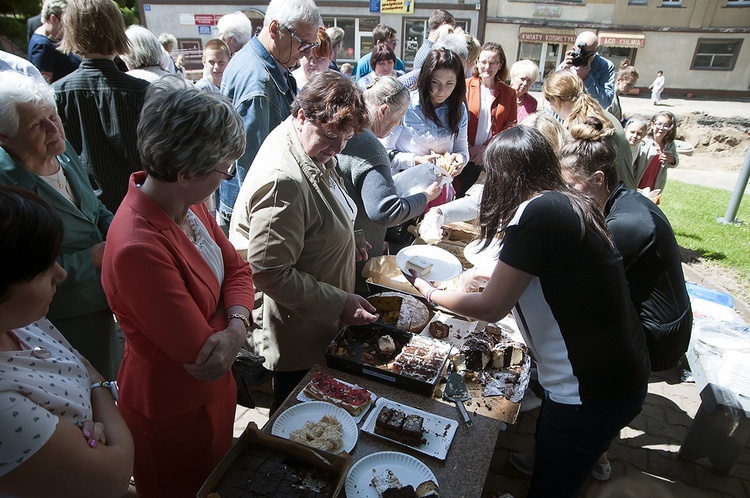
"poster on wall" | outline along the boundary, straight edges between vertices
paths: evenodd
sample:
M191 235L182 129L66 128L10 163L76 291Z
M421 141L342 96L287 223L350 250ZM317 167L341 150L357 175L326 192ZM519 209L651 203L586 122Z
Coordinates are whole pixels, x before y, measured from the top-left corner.
M414 14L414 0L380 0L380 13L395 14Z

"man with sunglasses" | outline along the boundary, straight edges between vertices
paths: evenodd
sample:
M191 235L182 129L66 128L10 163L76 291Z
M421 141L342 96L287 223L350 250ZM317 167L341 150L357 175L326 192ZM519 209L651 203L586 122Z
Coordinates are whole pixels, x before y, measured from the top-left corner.
M270 132L290 115L291 105L296 94L296 84L288 69L295 66L304 55L308 55L317 45L317 33L322 21L317 7L313 0L271 0L268 6L262 31L234 55L225 69L221 85L221 92L228 97L243 118L247 144L245 152L237 161L236 177L222 182L219 191L217 206L217 218L224 231L228 232L233 208L243 181L261 145Z

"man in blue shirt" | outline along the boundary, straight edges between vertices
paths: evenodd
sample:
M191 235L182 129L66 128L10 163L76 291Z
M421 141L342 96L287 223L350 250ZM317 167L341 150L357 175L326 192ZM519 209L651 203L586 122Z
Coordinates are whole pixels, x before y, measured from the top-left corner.
M599 41L597 35L590 31L584 31L577 36L574 47L577 49L581 43L585 44L583 51L590 55L586 64L579 66L573 65L573 60L577 50L571 50L567 51L564 61L558 66L558 70L568 69L576 73L584 81L584 85L589 94L605 109L610 106L615 95L614 89L615 81L615 68L612 62L598 54Z
M386 44L395 54L398 41L395 29L384 24L378 24L373 29L372 34L372 38L374 45L381 44ZM355 72L356 81L373 71L370 62L371 52L361 57L357 64ZM398 56L394 68L395 70L405 72L405 66L403 61Z
M237 161L237 176L232 180L224 180L220 186L217 207L217 219L227 233L235 202L243 181L261 145L270 132L290 115L290 108L296 94L296 84L288 69L295 66L302 57L309 54L317 45L318 28L322 23L319 11L313 0L271 0L267 9L263 27L258 36L251 39L242 49L235 53L227 66L222 79L221 92L231 100L243 119L246 136L246 151Z

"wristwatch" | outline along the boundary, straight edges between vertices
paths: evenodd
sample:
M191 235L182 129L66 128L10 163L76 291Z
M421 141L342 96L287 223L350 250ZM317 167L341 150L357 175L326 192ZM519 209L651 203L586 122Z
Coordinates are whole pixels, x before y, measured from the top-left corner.
M235 318L241 320L245 326L246 330L250 331L251 327L251 323L248 317L240 313L233 313L233 314L226 316L228 321Z
M114 400L117 401L118 399L118 390L117 385L115 381L104 381L102 382L98 382L92 383L91 388L92 392L96 388L103 387L107 388L111 394Z

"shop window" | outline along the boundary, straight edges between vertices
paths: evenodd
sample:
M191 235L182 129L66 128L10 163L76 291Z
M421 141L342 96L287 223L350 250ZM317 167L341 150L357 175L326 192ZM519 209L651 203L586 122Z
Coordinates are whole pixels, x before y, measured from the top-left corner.
M378 18L360 18L358 23L355 18L327 17L323 17L323 22L326 27L331 27L335 26L344 29L345 35L341 46L336 58L339 66L345 62L356 63L358 59L356 57L355 48L357 44L358 34L358 24L359 24L359 30L363 35L367 34L367 40L371 40L371 33L372 29L378 22ZM360 52L363 54L367 52Z
M648 4L648 0L628 0L628 5L646 5Z
M402 37L403 41L403 60L408 69L411 65L417 52L429 35L428 23L428 19L419 19L409 18L404 20ZM456 27L459 27L468 33L469 31L469 20L456 20Z
M680 7L681 5L681 0L662 0L662 2L661 6L664 7Z
M632 47L624 47L600 46L598 51L601 56L611 61L614 65L617 71L623 61L627 60L630 65L635 65L635 61L637 49Z
M735 7L750 6L750 0L727 0L727 2L726 6L729 7Z
M691 65L691 69L702 70L712 70L733 71L742 43L743 39L699 39L696 48Z

